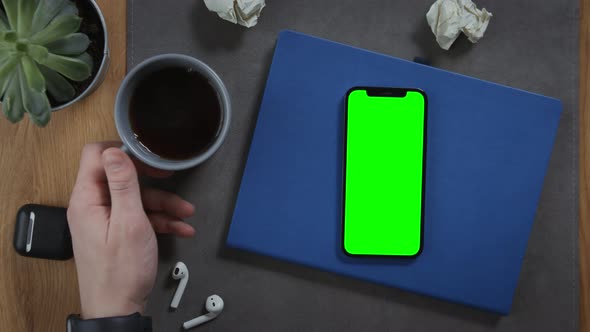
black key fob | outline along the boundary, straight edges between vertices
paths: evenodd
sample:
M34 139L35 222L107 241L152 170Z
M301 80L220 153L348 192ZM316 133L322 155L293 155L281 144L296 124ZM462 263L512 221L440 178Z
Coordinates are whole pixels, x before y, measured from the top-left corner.
M16 251L23 256L59 260L66 260L73 257L72 244L71 237L67 221L66 208L53 207L33 204L28 204L21 207L17 213L15 230L13 244Z

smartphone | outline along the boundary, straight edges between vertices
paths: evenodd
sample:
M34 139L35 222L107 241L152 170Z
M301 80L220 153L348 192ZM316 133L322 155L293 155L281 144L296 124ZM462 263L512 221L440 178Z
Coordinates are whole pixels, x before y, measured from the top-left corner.
M349 90L346 96L343 171L344 176L343 189L343 209L342 246L346 255L414 257L421 253L423 245L423 235L424 179L426 148L427 95L419 89L403 88L356 87Z

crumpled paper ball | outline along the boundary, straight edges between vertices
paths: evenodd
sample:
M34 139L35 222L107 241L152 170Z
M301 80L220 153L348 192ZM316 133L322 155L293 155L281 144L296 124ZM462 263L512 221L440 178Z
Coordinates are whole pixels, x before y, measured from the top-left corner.
M265 0L204 0L205 4L210 11L217 13L219 17L230 22L244 26L249 28L257 24L257 22L262 10L265 6Z
M466 35L471 42L475 43L482 38L488 26L492 14L484 8L480 10L471 0L437 0L431 7L426 16L428 23L432 30L440 47L447 51L462 32Z

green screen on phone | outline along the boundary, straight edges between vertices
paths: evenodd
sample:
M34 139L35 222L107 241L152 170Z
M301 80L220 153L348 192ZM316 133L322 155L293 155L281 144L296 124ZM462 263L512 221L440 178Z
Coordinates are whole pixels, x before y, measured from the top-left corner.
M343 218L343 248L348 255L415 256L419 254L422 248L424 147L425 142L426 98L423 92L410 89L370 88L354 88L347 94L346 107Z

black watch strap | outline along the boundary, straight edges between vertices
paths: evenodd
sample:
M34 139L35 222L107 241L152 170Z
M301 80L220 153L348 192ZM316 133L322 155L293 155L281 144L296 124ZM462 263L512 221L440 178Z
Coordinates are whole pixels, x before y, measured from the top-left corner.
M110 317L94 319L83 320L77 315L72 315L68 316L66 327L66 332L145 332L152 332L152 322L151 317L141 316L138 312L127 316Z

